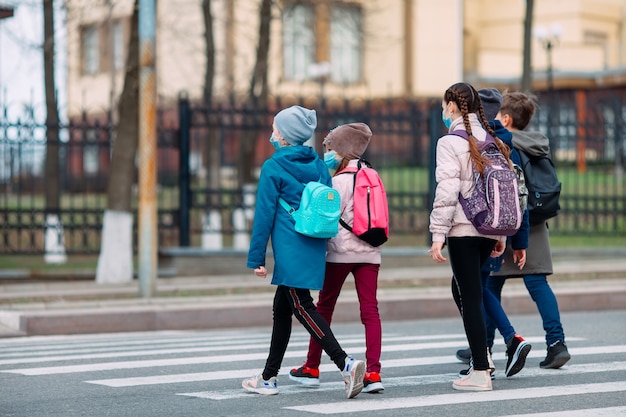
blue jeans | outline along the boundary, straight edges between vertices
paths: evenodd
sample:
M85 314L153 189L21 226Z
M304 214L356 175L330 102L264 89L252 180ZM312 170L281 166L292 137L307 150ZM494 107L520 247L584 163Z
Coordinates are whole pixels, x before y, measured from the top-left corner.
M557 341L565 341L564 333L560 318L557 299L547 281L546 275L523 275L524 283L531 297L537 306L539 312L542 319L544 331L546 332L546 342L548 346ZM486 286L495 296L499 301L501 298L501 292L506 279L505 277L496 277L490 276L487 280ZM488 337L493 339L494 329L487 328Z
M501 259L497 258L489 258L481 270L481 276L483 287L483 306L485 314L485 321L487 333L487 345L491 351L494 341L496 327L504 338L505 344L515 335L515 331L502 307L500 300L488 287L488 281L491 272L499 270Z

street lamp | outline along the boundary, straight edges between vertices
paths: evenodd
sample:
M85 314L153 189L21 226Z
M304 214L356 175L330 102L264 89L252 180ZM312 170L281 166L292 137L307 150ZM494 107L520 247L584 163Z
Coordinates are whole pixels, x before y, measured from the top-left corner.
M319 106L322 107L324 98L324 86L331 69L330 66L330 62L324 61L310 64L308 68L308 74L311 78L315 79L319 82L320 86L320 91Z
M559 39L563 32L561 25L555 23L548 28L541 26L536 26L533 31L534 36L542 45L546 51L547 61L546 71L548 96L549 97L548 102L549 103L547 116L548 130L549 137L554 137L553 131L556 127L554 122L555 108L558 104L554 97L553 63L552 58L552 54L553 48L558 44Z
M546 73L547 77L547 87L551 96L554 88L553 72L552 50L558 43L559 39L563 32L561 25L557 24L553 24L548 28L541 26L536 26L533 31L534 36L542 45L546 51L547 61Z
M313 63L309 65L308 70L308 76L318 81L320 88L318 104L319 109L325 108L324 93L324 88L327 78L331 71L330 63L326 61L321 62ZM313 148L317 151L316 141L314 139L311 144Z

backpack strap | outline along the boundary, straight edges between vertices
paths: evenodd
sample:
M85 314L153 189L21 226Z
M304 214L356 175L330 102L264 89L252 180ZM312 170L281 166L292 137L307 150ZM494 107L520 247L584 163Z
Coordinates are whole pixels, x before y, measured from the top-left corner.
M289 215L291 215L297 210L292 207L281 197L279 197L279 204L286 210ZM318 182L322 181L321 180L321 175L317 181ZM302 183L304 187L308 184L300 182ZM294 177L294 178L296 177L292 175L294 174L288 173Z
M292 207L281 197L279 197L279 204L286 210L289 215L291 215L297 210ZM277 161L275 161L277 165L281 167L284 171L290 175L299 182L303 184L303 186L306 186L306 184L297 179L291 172L286 169ZM321 175L320 178L321 180Z
M295 209L288 204L282 197L279 197L279 202L282 207L286 210L289 215L292 215L295 210Z
M469 141L469 137L468 133L464 130L454 130L456 131L449 132L448 135L452 135L461 137ZM495 138L488 132L486 132L486 137L484 143L483 141L484 144L491 143L495 143Z
M346 167L335 175L350 173L354 175L353 186L353 191L354 193L356 182L356 176L357 172L364 167L370 168L373 166L367 161L365 159L359 158L356 169L353 167ZM343 216L343 211L342 211L339 222L344 228L351 232L353 231L352 227L347 224L344 220L342 216ZM344 210L345 212L345 207Z

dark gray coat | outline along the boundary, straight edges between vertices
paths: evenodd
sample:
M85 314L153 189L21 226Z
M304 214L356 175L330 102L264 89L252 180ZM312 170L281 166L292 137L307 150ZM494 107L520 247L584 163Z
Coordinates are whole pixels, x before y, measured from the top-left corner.
M553 273L552 259L549 238L549 232L547 223L531 226L530 229L527 253L527 260L524 268L521 271L518 266L513 263L512 255L514 250L508 245L504 256L504 263L499 272L492 272L493 276L519 277L523 275L539 274L540 275L549 275ZM532 156L549 155L550 151L548 138L540 132L512 131L513 139L512 141L515 148Z

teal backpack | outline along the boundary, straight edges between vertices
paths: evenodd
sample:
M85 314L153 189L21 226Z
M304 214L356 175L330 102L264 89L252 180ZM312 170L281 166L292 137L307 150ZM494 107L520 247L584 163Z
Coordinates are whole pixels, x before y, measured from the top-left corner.
M341 213L340 210L340 196L338 192L332 188L318 181L312 181L305 184L301 197L299 208L297 210L291 207L283 198L279 198L279 204L295 219L295 228L296 232L309 237L318 238L330 238L335 236L338 232L339 221Z

